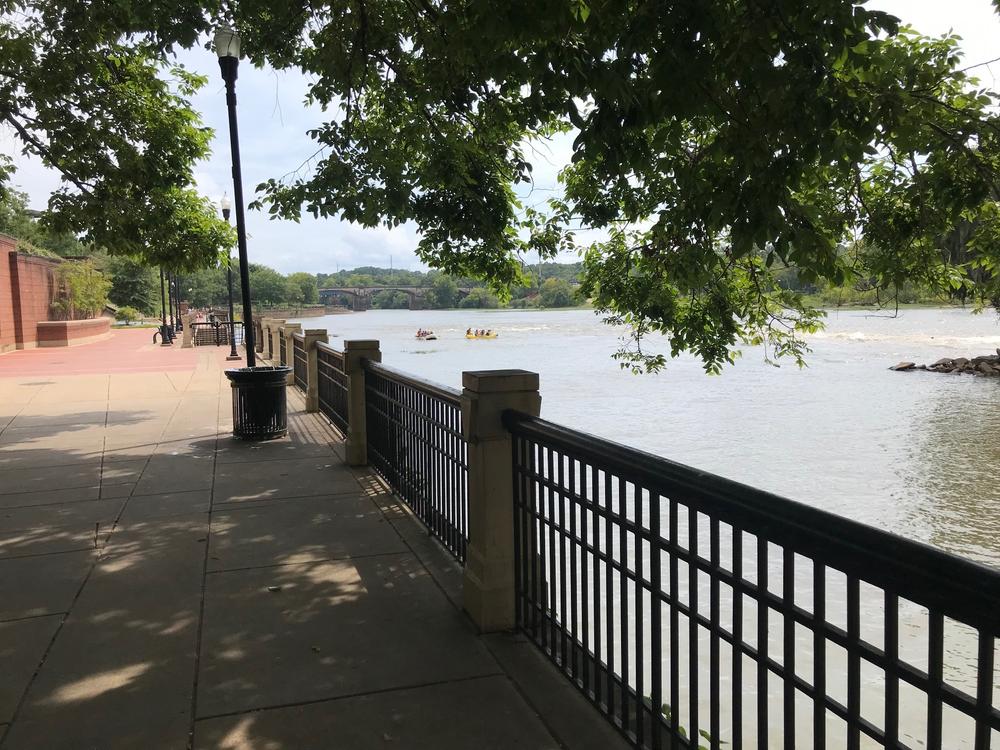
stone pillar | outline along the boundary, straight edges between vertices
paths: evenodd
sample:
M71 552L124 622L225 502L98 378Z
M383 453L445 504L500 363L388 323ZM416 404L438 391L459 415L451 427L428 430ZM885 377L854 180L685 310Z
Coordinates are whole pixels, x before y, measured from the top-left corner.
M280 336L285 339L286 355L286 365L292 368L286 378L286 383L294 387L294 346L293 333L301 333L301 324L297 323L284 323L280 330ZM280 358L280 348L279 350L279 360Z
M367 466L367 439L365 381L363 364L365 360L381 363L381 354L378 340L346 340L344 344L344 367L348 382L348 432L346 438L345 451L346 463L351 466Z
M185 315L185 323L182 334L182 348L191 348L195 345L193 341L194 335L193 325L196 321L198 313L190 312Z
M305 396L306 412L319 412L318 380L318 355L317 342L328 343L328 335L326 329L306 329L304 333L304 345L307 361L307 385Z
M279 364L280 354L280 342L281 328L285 323L285 319L270 319L270 331L268 347L269 349L269 359L273 365Z
M462 416L464 436L468 444L468 513L469 535L463 584L463 606L482 633L511 630L515 625L515 598L512 440L502 423L502 412L513 409L535 417L540 413L539 375L523 370L463 372Z
M261 332L261 336L259 340L260 346L259 352L260 354L260 359L269 360L271 339L270 328L271 319L263 316L260 320Z

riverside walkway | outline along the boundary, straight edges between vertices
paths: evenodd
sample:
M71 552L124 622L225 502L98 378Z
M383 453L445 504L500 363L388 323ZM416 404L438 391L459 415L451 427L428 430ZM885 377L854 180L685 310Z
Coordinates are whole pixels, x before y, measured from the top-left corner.
M621 738L524 637L508 634L479 636L460 607L461 570L372 474L344 466L342 441L322 415L305 413L299 392L289 388L290 436L258 445L231 440L230 390L223 374L225 350L162 349L149 344L148 331L124 331L101 343L79 349L18 352L0 357L0 748L255 748L624 748Z

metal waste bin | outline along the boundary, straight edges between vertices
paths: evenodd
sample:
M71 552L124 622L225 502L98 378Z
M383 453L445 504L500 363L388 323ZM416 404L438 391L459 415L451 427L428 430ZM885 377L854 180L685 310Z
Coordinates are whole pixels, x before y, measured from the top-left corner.
M226 370L225 373L231 384L233 400L233 437L246 440L268 440L284 436L287 432L287 407L286 388L287 376L293 369L286 366L259 366Z

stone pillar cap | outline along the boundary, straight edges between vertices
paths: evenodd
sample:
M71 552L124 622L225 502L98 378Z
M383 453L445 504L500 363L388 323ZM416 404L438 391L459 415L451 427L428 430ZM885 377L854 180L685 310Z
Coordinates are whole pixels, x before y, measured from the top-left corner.
M379 349L379 340L358 340L350 339L344 341L344 349Z
M469 371L463 372L463 387L470 391L480 393L490 393L528 391L537 391L539 387L539 375L534 372L518 369L505 369L503 370Z

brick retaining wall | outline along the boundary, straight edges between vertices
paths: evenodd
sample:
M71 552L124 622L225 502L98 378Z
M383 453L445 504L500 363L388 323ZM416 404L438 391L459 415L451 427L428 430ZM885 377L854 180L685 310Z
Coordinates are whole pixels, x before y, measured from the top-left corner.
M100 317L96 319L64 321L41 321L37 323L37 347L72 346L105 339L110 336L111 318Z
M16 349L32 348L37 345L37 324L50 318L50 306L55 294L56 286L54 270L59 262L18 253L16 249L16 239L0 234L0 353Z

